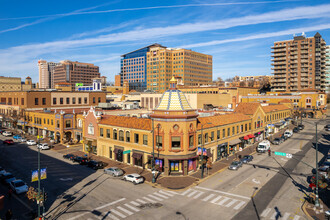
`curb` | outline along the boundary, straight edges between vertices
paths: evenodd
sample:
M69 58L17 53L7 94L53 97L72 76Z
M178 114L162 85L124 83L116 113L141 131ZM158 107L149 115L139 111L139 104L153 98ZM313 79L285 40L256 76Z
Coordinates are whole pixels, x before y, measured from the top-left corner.
M306 210L307 203L306 202L308 201L305 200L301 208L302 208L303 213L309 218L307 219L311 219L312 220L313 219Z

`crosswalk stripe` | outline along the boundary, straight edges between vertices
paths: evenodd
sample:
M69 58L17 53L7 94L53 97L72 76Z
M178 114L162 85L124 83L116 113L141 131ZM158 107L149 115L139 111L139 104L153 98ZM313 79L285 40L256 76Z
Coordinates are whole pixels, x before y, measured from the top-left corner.
M233 208L236 210L237 210L243 206L246 202L242 201L241 202Z
M204 194L204 192L200 192L192 198L197 199L199 197L203 194Z
M146 196L148 196L155 199L159 201L163 201L163 199L157 197L150 194L148 195Z
M199 191L195 191L191 192L188 196L187 194L187 197L190 197L197 193Z
M158 192L167 196L173 197L175 195L168 192L164 191L160 191Z
M273 218L274 220L277 214L278 216L278 212L275 211L271 217L269 218L273 220Z
M299 220L300 216L296 215L295 215L293 219L294 220Z
M191 189L189 189L187 190L180 195L186 195L189 191L190 193Z
M271 210L271 208L268 208L264 210L261 214L262 217L266 217L269 213Z
M280 219L285 220L287 220L289 218L290 214L291 213L285 212L282 218Z
M135 207L132 206L128 204L124 204L125 206L135 211L136 212L141 211Z
M142 198L150 202L155 202L155 201L146 197L144 197Z
M140 199L137 199L135 200L143 204L144 204L148 203Z
M211 201L211 203L215 203L217 201L221 198L223 197L221 196L217 196L216 198Z
M129 202L136 206L139 206L140 204L134 201Z
M114 220L120 220L118 218L111 214L107 215L107 217L109 217Z
M225 197L224 198L224 199L218 203L216 204L221 205L222 205L231 198Z
M215 196L215 194L211 194L209 195L203 199L201 200L203 201L207 201L211 198Z
M116 208L119 209L124 212L128 214L129 215L135 214L134 213L126 209L119 206Z
M154 195L164 198L164 199L168 199L169 197L166 196L156 192L152 194L154 194Z
M170 193L174 195L180 194L178 192L170 191L162 191L165 192Z
M110 211L115 214L121 217L122 218L126 218L126 216L119 212L113 209L110 210Z
M231 199L233 200L226 205L225 206L225 207L229 207L234 204L234 203L238 201L238 200L235 199Z

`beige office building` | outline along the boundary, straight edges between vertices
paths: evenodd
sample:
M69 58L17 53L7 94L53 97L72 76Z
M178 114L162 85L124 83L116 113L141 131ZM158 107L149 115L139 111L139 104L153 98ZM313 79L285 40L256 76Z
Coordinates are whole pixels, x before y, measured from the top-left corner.
M315 89L324 92L326 88L326 43L320 34L316 33L314 37L306 38L304 34L300 36L295 36L293 40L290 40L275 42L272 48L272 61L274 78L272 83L275 92L296 92L307 89Z
M52 83L53 79L53 74L55 66L59 65L59 63L52 62L48 62L45 60L40 60L38 61L39 73L39 88L49 89L50 88L54 88L54 84Z

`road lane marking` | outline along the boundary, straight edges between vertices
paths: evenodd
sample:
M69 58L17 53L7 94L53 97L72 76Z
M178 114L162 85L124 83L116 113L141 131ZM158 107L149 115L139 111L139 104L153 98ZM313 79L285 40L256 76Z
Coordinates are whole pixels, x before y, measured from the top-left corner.
M267 216L271 210L271 208L268 208L264 210L261 215L263 217L267 217Z
M221 196L217 196L216 198L211 201L211 203L215 203L217 201L221 198L223 197Z
M118 218L111 214L107 215L107 217L109 217L114 220L120 220ZM100 218L103 219L103 218L104 217Z
M140 199L137 199L135 200L143 204L144 204L148 203Z
M121 217L121 218L125 218L127 217L123 214L113 209L110 210L110 211L115 214Z
M188 196L187 194L187 197L190 197L197 193L199 191L195 191L191 192Z
M160 191L158 192L167 196L173 197L175 195L173 194L172 194L166 191Z
M95 210L99 210L105 208L105 207L113 205L126 199L127 198L124 198L117 200L113 202L109 203L94 209ZM85 212L81 214L74 217L67 219L69 220L73 220L81 217L91 212Z
M203 201L207 201L211 198L215 196L215 194L211 194L209 195L203 199L201 200Z
M134 201L129 202L136 206L139 206L140 204Z
M221 205L222 205L230 199L231 198L225 197L223 200L216 204Z
M196 199L199 198L203 193L204 195L204 192L200 192L192 198Z
M156 202L155 201L146 197L144 197L142 198L148 201L154 203L152 202Z
M237 210L243 206L246 202L242 201L241 202L233 208L236 210Z
M150 194L151 195L146 195L148 196L159 201L163 201L163 199L162 199Z
M225 207L229 207L234 204L234 203L238 201L238 200L235 199L231 199L233 200L226 205L225 206Z
M271 220L275 220L276 215L277 217L278 212L275 211L271 217L270 218Z
M128 204L124 204L125 206L137 212L141 211L135 207L132 206Z
M121 207L122 206L118 206L117 209L119 209L129 215L135 214L134 213L126 209Z
M154 194L154 195L164 198L164 199L168 199L169 197L166 196L156 192L152 194Z
M201 189L205 190L210 191L221 193L223 194L232 196L241 198L249 200L251 199L248 197L243 196L230 193L217 190L215 190L211 189L198 186L195 186L195 188Z
M180 195L186 195L189 191L190 193L191 189L189 189L187 190Z
M283 220L287 220L290 215L290 213L286 212L285 212L283 217L282 218Z

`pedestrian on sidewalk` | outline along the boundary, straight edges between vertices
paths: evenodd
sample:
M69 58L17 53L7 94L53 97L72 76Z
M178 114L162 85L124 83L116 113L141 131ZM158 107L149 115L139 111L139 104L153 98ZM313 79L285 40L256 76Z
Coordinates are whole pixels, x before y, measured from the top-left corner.
M11 220L13 215L11 209L8 209L5 215L6 220Z
M271 151L272 150L268 149L268 155L271 156Z

